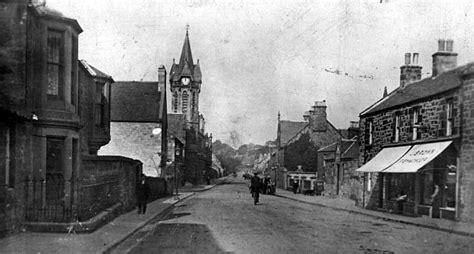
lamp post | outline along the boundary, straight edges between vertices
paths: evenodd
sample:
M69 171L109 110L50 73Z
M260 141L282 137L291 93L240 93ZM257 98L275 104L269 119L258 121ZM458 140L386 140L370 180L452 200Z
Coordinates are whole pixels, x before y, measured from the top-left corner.
M178 179L177 170L178 158L180 155L180 150L175 144L175 153L174 170L174 176L175 192L176 190L175 197L177 199L179 199L178 188Z

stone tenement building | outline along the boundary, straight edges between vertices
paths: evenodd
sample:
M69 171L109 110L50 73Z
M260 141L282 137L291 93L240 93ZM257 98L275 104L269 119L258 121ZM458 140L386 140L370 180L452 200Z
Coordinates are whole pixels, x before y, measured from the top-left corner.
M180 164L180 171L182 174L182 182L189 182L195 184L205 182L205 179L213 175L212 164L212 151L211 147L212 141L212 135L205 134L205 123L203 115L199 113L199 94L201 90L202 79L199 60L194 64L189 38L188 30L186 33L179 62L177 65L173 60L170 75L171 109L172 114L181 114L185 116L185 120L184 124L174 125L174 128L185 128L185 133L184 144L185 148L184 155L184 163ZM181 131L174 130L169 126L170 131L177 133Z
M46 230L54 226L56 231L66 231L70 228L78 231L95 229L84 229L81 224L109 207L126 210L134 206L134 184L137 176L141 171L141 163L125 157L96 157L96 151L110 140L108 102L110 98L109 89L113 79L84 61L78 61L78 37L82 30L76 20L68 18L44 5L36 5L35 1L19 0L0 3L0 113L0 181L4 183L0 189L0 235L18 232L23 229Z
M453 40L438 40L438 52L433 54L432 76L421 80L421 68L418 64L418 54L405 54L405 65L401 67L400 86L392 92L360 113L361 140L360 145L360 160L364 165L356 171L364 172L366 189L364 203L366 207L413 215L426 215L435 218L444 218L474 223L474 67L474 62L457 67L457 53L453 53Z

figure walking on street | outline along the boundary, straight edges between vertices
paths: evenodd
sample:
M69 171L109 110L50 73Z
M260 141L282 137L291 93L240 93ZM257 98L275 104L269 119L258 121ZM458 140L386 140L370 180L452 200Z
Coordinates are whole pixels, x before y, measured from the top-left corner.
M251 183L250 188L252 195L252 196L254 199L254 204L256 205L259 201L259 194L262 184L261 180L258 176L257 173L254 173L254 175L251 179Z
M142 174L140 178L140 180L137 184L136 189L136 198L138 210L138 214L145 214L147 202L151 192L150 187L148 183L144 174Z
M297 179L293 179L293 190L294 194L296 194L298 190L299 184Z

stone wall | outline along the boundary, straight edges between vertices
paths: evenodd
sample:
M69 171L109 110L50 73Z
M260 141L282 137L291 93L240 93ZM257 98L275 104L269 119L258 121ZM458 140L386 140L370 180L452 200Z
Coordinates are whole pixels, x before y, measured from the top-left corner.
M461 91L461 98L463 110L462 113L462 140L460 156L459 171L460 186L459 195L459 202L458 206L459 210L458 218L462 221L474 222L474 73L471 71L470 73L466 73L466 80Z
M143 164L143 173L148 176L159 177L159 166L161 158L159 153L161 153L161 134L157 135L152 134L153 129L158 127L158 123L116 122L111 122L111 141L107 145L102 147L98 152L99 155L112 155L128 157L136 160L140 160Z
M80 221L83 221L94 216L98 213L120 202L124 211L129 211L135 207L135 187L137 182L137 178L141 173L141 162L124 157L116 156L88 156L83 158L83 165L81 171L79 190L79 200L78 205L79 207Z

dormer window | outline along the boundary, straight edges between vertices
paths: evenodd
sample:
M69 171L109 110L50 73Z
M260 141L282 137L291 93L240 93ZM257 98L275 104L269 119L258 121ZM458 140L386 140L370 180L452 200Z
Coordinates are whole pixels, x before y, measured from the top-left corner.
M48 99L63 99L64 82L63 81L63 53L64 43L63 32L54 30L48 30L47 47L48 47L47 64L47 74L48 80L46 92Z

